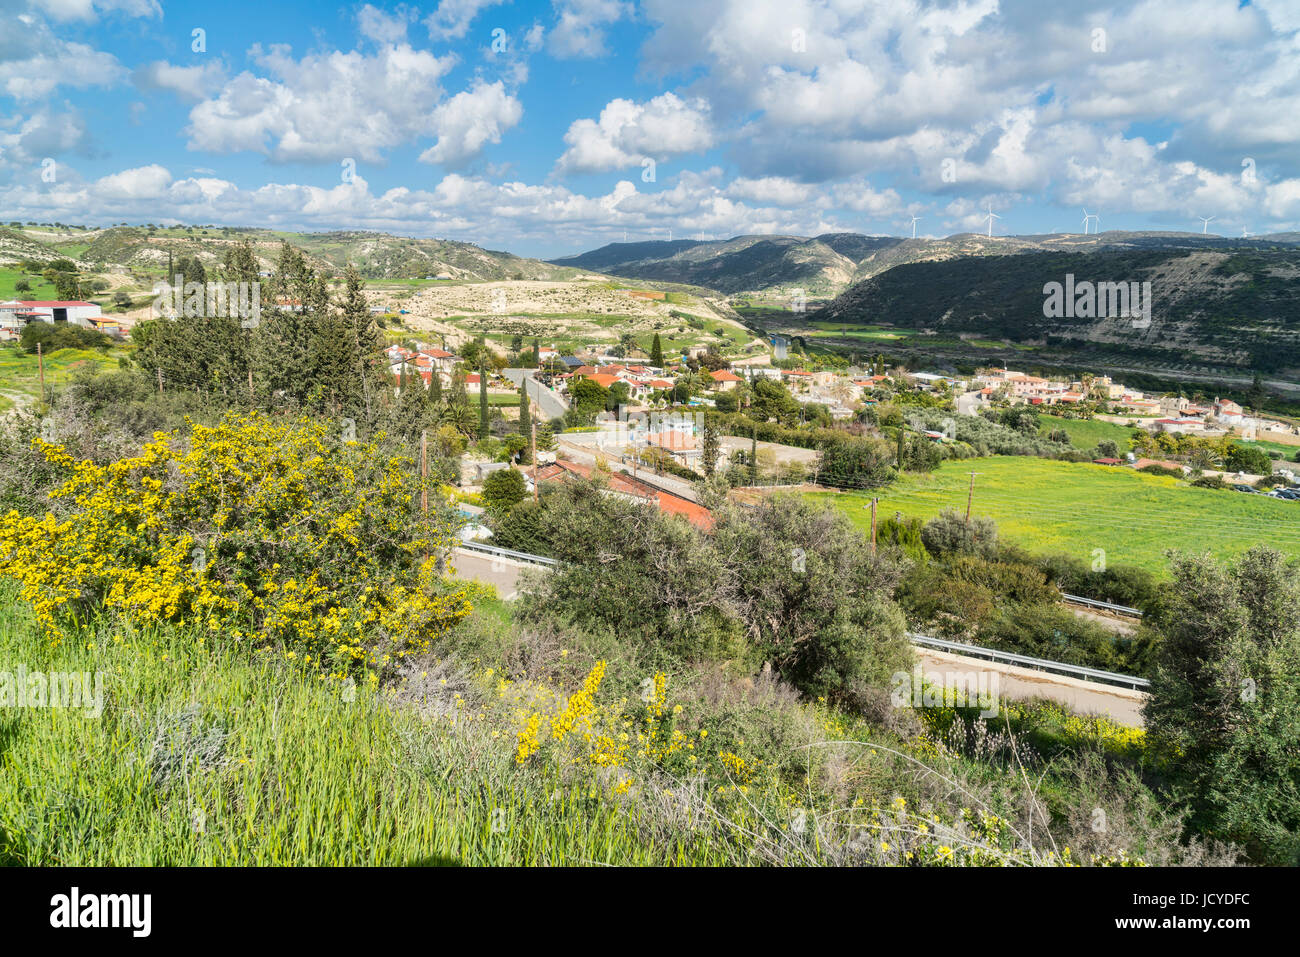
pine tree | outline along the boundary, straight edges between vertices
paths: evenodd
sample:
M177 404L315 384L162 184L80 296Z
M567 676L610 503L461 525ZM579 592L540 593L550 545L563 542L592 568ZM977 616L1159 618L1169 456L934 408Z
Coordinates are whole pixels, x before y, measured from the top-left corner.
M758 478L758 465L757 452L756 427L751 432L751 447L748 466L749 468L749 477L752 485L756 485Z
M650 364L655 367L663 368L664 360L660 335L656 332L653 338L650 356Z

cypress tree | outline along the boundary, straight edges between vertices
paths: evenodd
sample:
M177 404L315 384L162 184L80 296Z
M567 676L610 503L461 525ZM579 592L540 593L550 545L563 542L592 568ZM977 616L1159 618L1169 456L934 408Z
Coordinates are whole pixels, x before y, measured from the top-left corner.
M664 363L661 340L658 332L656 332L653 338L650 356L650 365L657 367L662 368Z
M489 408L488 404L486 363L480 360L479 371L479 397L480 401L479 418L479 439L487 438L490 432Z
M521 384L521 391L519 405L519 433L525 437L529 437L531 430L531 418L530 405L525 384Z
M436 406L441 403L443 396L441 379L439 371L435 364L431 369L430 392L431 403Z

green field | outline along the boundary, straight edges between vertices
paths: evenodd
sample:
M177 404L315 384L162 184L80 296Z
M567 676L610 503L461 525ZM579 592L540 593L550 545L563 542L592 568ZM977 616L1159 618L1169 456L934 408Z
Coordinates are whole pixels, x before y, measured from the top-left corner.
M892 330L877 326L848 326L841 324L825 322L817 322L812 325L820 331L812 335L816 337L856 338L872 340L882 340L889 341L907 338L913 333L906 331Z
M50 300L56 297L55 287L50 283L41 277L28 275L19 270L8 268L0 268L0 300L9 300L18 298L36 300ZM31 290L18 293L14 287L17 282L25 277L31 285Z
M93 350L63 349L44 355L45 384L49 389L65 383L77 372L86 368L116 369L120 358L129 354L129 350L118 346L103 352ZM17 392L35 398L40 395L40 375L37 357L27 353L15 345L0 347L0 394Z
M1166 567L1165 550L1210 551L1219 557L1237 555L1256 543L1268 544L1300 557L1300 504L1242 493L1193 488L1172 478L1143 474L1124 468L1023 457L989 457L946 463L935 473L906 475L891 487L879 491L879 514L887 516L896 512L929 520L946 506L965 512L971 471L976 472L973 515L992 517L998 524L1000 537L1038 553L1067 552L1091 563L1102 548L1107 564L1140 566L1159 573ZM870 528L869 493L811 493L813 498L842 509L862 529Z
M1100 441L1108 439L1115 441L1119 447L1121 454L1129 450L1130 438L1134 430L1118 424L1095 419L1070 419L1039 413L1040 433L1044 435L1054 430L1063 429L1070 435L1071 442L1075 448L1092 451Z

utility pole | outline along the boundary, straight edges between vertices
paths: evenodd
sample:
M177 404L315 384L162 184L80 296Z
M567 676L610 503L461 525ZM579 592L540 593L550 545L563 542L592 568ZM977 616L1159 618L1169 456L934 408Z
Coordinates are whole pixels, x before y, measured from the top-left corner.
M422 484L421 493L421 505L424 516L427 520L428 503L427 486L428 471L427 448L427 430L421 432L420 453L420 463Z
M162 396L164 392L163 385L163 377L161 368L160 367L156 370L157 372L157 377L158 383L159 395Z
M970 484L968 494L968 502L965 519L966 524L970 525L970 520L973 498L973 491L975 476L979 473L971 472Z
M870 505L871 513L871 550L874 554L876 550L877 530L877 506L879 498L872 498Z
M47 401L43 368L43 343L37 342L38 364L42 402Z
M534 417L530 416L531 438L531 453L533 469L534 500L535 504L539 502L539 493L538 464L536 440L536 421Z
M251 365L248 371L248 387L250 400L250 404L255 403L255 398L253 378L253 373Z

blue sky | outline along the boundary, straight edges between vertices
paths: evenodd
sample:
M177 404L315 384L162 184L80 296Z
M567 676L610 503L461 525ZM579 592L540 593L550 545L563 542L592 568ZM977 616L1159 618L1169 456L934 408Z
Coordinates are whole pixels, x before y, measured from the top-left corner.
M555 0L551 2L452 0L424 5L76 0L0 0L0 218L78 223L192 222L302 229L369 229L466 240L527 255L556 256L612 241L847 230L898 235L941 235L984 228L987 207L999 213L994 235L1081 230L1082 207L1100 215L1102 229L1195 229L1209 215L1211 232L1253 235L1300 228L1300 5L1293 0L1145 0L1139 3L885 0L870 5L826 0Z

